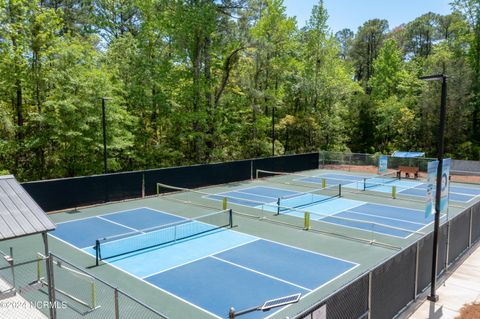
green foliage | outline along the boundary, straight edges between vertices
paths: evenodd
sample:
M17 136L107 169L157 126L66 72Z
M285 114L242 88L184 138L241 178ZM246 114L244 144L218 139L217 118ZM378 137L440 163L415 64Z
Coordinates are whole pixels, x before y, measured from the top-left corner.
M395 150L424 150L430 155L435 153L440 84L418 81L420 75L443 73L448 74L446 149L454 158L480 159L480 2L476 0L455 0L452 5L453 13L444 16L428 13L390 31L386 20L377 19L366 21L358 31L345 30L332 34L323 0L315 5L306 26L299 29L294 18L288 17L283 0L197 0L193 1L145 0L65 0L53 1L0 0L0 173L12 173L22 180L38 179L102 173L103 147L101 97L107 97L106 106L108 162L110 172L267 156L272 154L272 123L275 127L275 155L323 150L370 152L389 152Z

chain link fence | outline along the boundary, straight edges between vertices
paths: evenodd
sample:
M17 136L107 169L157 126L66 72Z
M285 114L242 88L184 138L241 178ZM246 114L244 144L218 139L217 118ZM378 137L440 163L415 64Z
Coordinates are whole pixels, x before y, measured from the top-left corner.
M312 319L324 314L330 319L357 319L361 318L388 319L396 316L430 287L433 237L431 233L422 238L414 244L404 249L371 270L361 275L354 281L338 290L333 294L293 317L300 319ZM441 226L439 236L438 270L437 278L460 259L474 245L480 241L480 202L478 202L455 217L447 221Z
M365 168L370 167L372 171L376 171L378 166L379 159L382 154L351 153L347 153L324 151L319 151L319 163L320 168L338 169L352 171L357 170L362 167ZM387 155L388 159L388 169L396 170L401 166L419 167L420 172L427 172L428 164L429 161L436 160L433 158L400 158Z
M51 306L48 294L48 280L46 268L47 262L50 262L53 275L53 285L55 294L54 303L57 318L109 319L130 318L155 319L168 319L165 315L145 304L121 290L98 278L56 255L51 253L49 257L40 255L30 260L19 262L13 259L10 255L3 253L3 257L0 261L0 301L4 301L17 295L23 298L25 304L17 304L16 307L30 308L43 313L48 318Z

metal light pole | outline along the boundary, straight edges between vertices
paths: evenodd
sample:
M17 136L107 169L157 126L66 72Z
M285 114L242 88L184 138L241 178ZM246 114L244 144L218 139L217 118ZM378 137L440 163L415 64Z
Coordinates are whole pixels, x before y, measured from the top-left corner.
M104 156L104 174L107 174L108 172L107 161L107 146L106 127L106 120L105 105L105 101L111 99L104 97L101 98L102 102L102 118L103 136Z
M440 220L440 218L441 183L443 166L444 140L444 135L446 115L446 106L447 76L443 74L435 75L420 77L421 80L430 81L442 81L441 101L440 118L437 144L438 158L435 204L435 214L434 229L433 246L432 263L431 286L431 291L427 299L434 302L438 302L439 298L436 292L437 261L438 251L438 243Z
M272 156L275 156L275 121L275 107L272 107L272 134L271 132L272 138Z

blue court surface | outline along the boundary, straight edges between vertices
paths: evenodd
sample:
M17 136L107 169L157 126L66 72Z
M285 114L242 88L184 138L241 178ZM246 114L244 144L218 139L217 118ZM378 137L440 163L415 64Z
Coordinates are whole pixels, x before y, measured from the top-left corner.
M321 185L324 178L326 181L327 185L334 185L341 184L346 187L361 190L363 190L365 178L366 180L367 190L389 193L391 192L391 186L397 186L397 193L418 197L426 197L426 192L427 184L413 180L403 179L398 180L394 179L389 180L381 177L364 176L345 174L332 174L323 174L315 176L298 179L299 181ZM449 190L449 200L458 202L467 203L473 200L475 197L480 196L480 188L476 188L464 186L457 186L451 184Z
M433 215L426 219L424 211L379 204L369 203L336 197L332 197L334 188L323 194L323 189L313 193L304 193L272 187L257 186L206 196L213 200L222 200L226 197L229 203L257 208L273 212L278 212L278 201L280 197L280 213L304 218L304 212L310 212L312 220L344 227L362 230L400 238L407 238L423 229L433 221Z
M130 253L104 260L113 266L217 318L227 318L229 308L233 306L238 310L257 306L268 300L299 293L304 296L343 275L359 265L351 262L262 239L230 230L222 229L175 242ZM57 224L57 229L51 233L52 236L93 256L95 255L94 244L96 239L108 236L117 236L118 240L109 243L123 247L140 242L148 246L154 233L170 229L170 225L181 225L198 222L148 208L139 208L130 210L65 222ZM241 318L263 318L280 310L276 309L270 313L254 312Z

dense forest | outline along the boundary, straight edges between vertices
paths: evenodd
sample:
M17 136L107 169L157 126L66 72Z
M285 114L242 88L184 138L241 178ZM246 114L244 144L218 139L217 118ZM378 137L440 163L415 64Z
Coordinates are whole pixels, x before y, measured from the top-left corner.
M385 19L368 20L357 30L346 29L335 33L329 28L328 14L321 0L313 9L309 21L300 29L295 17L287 17L283 0L0 0L0 173L13 173L21 180L27 180L96 174L103 172L102 97L106 97L106 116L109 171L119 171L240 159L271 155L271 118L275 111L275 154L284 154L323 150L388 153L394 150L420 150L435 155L440 97L440 83L419 81L419 76L442 73L448 74L446 151L451 157L478 160L480 155L480 0L453 0L450 15L425 14L408 23L390 27Z

